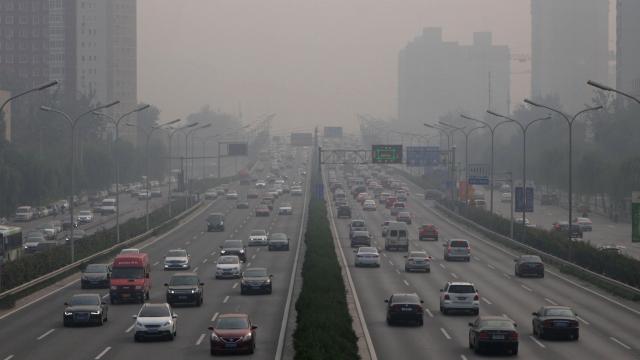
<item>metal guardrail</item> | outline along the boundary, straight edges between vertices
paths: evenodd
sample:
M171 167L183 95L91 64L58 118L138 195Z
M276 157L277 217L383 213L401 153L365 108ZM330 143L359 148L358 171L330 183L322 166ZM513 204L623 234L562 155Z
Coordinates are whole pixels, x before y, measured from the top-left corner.
M595 272L578 265L542 251L495 232L467 218L456 213L442 205L436 202L436 206L439 210L444 212L449 216L469 226L474 228L486 236L496 239L502 243L506 243L519 249L523 249L529 253L536 254L548 262L568 267L596 278L600 281L609 285L621 288L634 294L640 297L640 289Z
M170 222L180 220L199 208L203 204L200 201L198 204L186 210L174 217L145 232L134 237L119 243L111 247L96 253L49 273L13 288L0 293L0 301L10 296L19 294L30 288L41 284L57 277L69 271L74 270L97 258L107 255L112 252L119 249L128 247L130 245L136 243L150 235Z

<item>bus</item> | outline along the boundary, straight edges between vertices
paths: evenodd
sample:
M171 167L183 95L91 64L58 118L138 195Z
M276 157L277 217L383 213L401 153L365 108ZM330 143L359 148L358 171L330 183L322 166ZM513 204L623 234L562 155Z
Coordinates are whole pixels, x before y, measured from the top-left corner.
M0 225L0 254L5 261L11 261L17 259L22 248L23 239L22 228L13 226Z

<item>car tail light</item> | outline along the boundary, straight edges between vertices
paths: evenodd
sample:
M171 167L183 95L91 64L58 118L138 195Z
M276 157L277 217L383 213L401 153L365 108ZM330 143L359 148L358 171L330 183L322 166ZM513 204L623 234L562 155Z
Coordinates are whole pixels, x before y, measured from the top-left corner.
M445 294L444 297L445 300L450 300L450 298L449 294Z
M415 308L418 313L423 313L423 307L420 305L416 305Z
M474 301L478 301L479 299L479 295L477 294L476 293L473 299Z
M490 338L490 334L489 333L485 331L481 331L479 334L479 339L482 340L488 340Z
M518 333L515 331L513 331L509 333L509 340L512 340L517 341L518 339Z

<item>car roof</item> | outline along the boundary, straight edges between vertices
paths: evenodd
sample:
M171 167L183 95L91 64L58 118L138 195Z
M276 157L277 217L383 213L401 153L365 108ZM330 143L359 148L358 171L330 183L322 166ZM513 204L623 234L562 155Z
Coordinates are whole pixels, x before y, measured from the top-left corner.
M451 281L447 283L450 285L471 285L475 287L475 285L473 283L469 282L451 282Z
M543 310L554 309L563 309L572 310L572 308L568 306L554 305L549 305L547 306L543 306L542 308Z
M172 278L174 277L178 277L193 276L198 277L198 274L194 272L179 272L181 273L176 273L172 274Z
M378 249L374 247L359 247L358 250L358 252L365 252L374 253L372 252L378 253Z
M79 294L76 294L72 295L72 298L95 297L101 298L100 294L96 293L83 293Z

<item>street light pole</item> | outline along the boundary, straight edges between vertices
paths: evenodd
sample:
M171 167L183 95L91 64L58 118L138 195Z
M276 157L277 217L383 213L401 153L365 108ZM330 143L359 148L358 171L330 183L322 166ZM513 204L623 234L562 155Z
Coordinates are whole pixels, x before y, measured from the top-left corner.
M451 155L449 161L450 165L449 178L450 183L449 185L450 189L449 196L450 194L450 199L453 203L455 196L454 197L455 182L456 184L455 177L455 172L454 168L455 164L455 156L454 152L451 147L451 138L452 134L450 130L434 125L424 123L423 126L434 129L439 131L441 135L444 134L447 140L447 152Z
M571 229L573 221L572 212L573 201L572 196L572 154L573 140L572 131L573 125L576 119L581 115L587 112L599 110L603 108L602 106L590 107L584 109L575 114L573 117L570 117L561 111L542 104L537 103L527 99L523 101L531 106L543 108L549 110L562 116L566 120L569 130L569 187L568 191L569 211L569 228L568 235L570 242L572 233Z
M604 91L613 92L624 96L640 104L640 99L630 94L625 92L605 85L591 80L590 80L586 82L589 85Z
M527 206L526 195L526 138L528 130L532 124L540 121L547 120L551 119L551 116L536 119L532 121L525 125L523 125L516 120L505 115L502 115L487 109L487 113L494 116L505 119L510 123L516 124L521 130L523 134L523 145L522 152L523 156L522 163L522 179L523 198L522 219L522 227L521 240L523 243L525 239L526 227L526 210ZM512 197L512 204L514 200Z
M489 129L491 137L490 166L490 212L493 213L494 203L494 150L494 142L495 130L501 125L510 122L512 120L506 120L494 125L493 127L488 123L484 121L464 115L461 115L461 117L468 120L475 121L484 125Z
M119 139L119 125L121 121L130 115L144 110L151 106L147 104L142 106L123 114L116 120L110 115L94 111L94 115L105 118L115 127L115 137L114 142L115 144L113 153L114 159L115 171L116 213L116 242L120 244L120 206L119 202L120 196L120 189L119 185L120 181L119 170L119 159L117 146Z
M168 136L169 140L169 147L168 151L169 153L169 169L170 171L168 185L168 205L169 217L173 216L172 215L172 206L171 187L171 183L173 178L172 173L172 159L173 161L172 152L172 139L175 134L185 129L194 127L198 125L198 121L194 123L177 128L170 132ZM176 122L177 122L182 120L178 118Z
M0 106L0 116L4 114L4 108L12 101L18 98L31 93L34 92L41 91L56 85L58 84L58 81L53 81L46 83L31 89L22 92L10 97L3 102Z
M71 263L75 262L75 248L73 235L74 231L74 205L75 177L75 130L76 126L83 117L95 111L97 111L111 107L120 103L120 101L114 101L114 102L94 108L83 113L72 119L69 115L61 110L45 106L40 107L41 110L47 112L52 112L61 115L70 125L71 138L70 143L71 147L70 172L70 200L69 204L70 228L70 239Z

